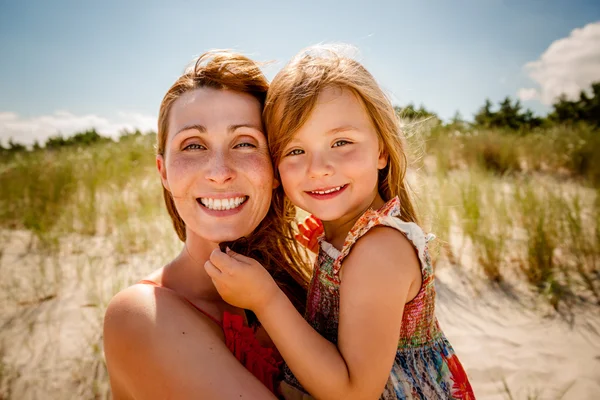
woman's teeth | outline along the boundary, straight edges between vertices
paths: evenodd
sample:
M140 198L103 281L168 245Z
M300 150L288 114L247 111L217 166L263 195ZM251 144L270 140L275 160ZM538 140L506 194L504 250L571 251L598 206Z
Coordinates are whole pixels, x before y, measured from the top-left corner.
M239 197L224 199L200 198L200 202L207 208L213 210L228 210L236 208L246 201L248 197L246 196L244 197Z
M346 185L341 185L343 186L340 186L323 191L311 191L311 193L323 195L324 194L326 194L338 191Z

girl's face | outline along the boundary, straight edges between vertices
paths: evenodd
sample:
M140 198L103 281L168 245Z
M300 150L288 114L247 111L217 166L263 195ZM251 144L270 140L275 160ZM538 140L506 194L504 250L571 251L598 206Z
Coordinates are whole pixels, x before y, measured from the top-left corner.
M252 232L267 214L275 184L267 143L262 127L260 102L248 94L209 88L201 88L186 93L174 102L170 111L168 123L169 128L164 156L157 156L157 164L164 187L172 194L177 211L185 223L188 236L195 235L215 243L236 239Z
M387 157L380 151L378 136L367 114L358 98L350 90L332 87L322 91L308 120L299 130L284 150L278 168L285 193L295 205L313 214L321 220L330 222L357 217L378 199L378 170L387 166Z

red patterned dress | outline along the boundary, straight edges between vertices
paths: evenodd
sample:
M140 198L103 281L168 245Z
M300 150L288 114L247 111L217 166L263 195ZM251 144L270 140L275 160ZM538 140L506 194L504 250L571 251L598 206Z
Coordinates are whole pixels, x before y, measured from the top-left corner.
M339 309L340 301L340 279L339 274L342 263L356 241L372 228L378 225L388 226L397 229L405 235L416 249L421 266L422 278L422 286L416 297L405 305L395 361L380 399L384 400L397 399L458 399L469 400L475 398L466 374L453 349L441 330L434 313L435 297L434 276L427 245L432 236L426 236L418 225L400 220L400 200L396 197L388 202L378 211L368 210L355 224L348 234L341 251L321 239L319 251L308 293L307 308L305 318L317 332L335 344L338 338ZM300 390L304 390L300 384L286 365L284 369L285 381Z

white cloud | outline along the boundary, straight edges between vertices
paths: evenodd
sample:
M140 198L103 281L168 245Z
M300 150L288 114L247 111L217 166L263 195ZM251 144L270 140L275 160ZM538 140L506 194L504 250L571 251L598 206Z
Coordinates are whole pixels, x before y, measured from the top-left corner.
M589 90L591 83L600 80L600 21L573 30L568 37L557 40L551 44L538 60L527 63L524 67L531 79L539 84L539 89L536 94L543 104L552 104L556 98L563 93L570 99L576 99L582 90ZM519 95L533 95L532 89L519 89Z
M536 88L523 88L521 90L520 88L517 94L518 98L522 100L523 101L527 101L537 99L539 98L539 94Z
M13 112L0 112L0 141L5 143L11 138L16 142L30 145L37 139L41 144L49 137L60 133L67 137L94 127L102 135L117 138L121 131L138 129L143 132L156 131L157 117L137 113L119 112L116 118L111 119L92 114L78 116L66 111L58 111L53 114L24 118Z

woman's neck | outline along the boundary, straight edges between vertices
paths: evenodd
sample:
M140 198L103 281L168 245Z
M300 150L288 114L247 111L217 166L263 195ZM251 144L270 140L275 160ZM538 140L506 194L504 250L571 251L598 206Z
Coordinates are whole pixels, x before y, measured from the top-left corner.
M200 298L207 301L222 301L221 297L215 287L211 279L207 274L204 268L204 264L209 258L212 251L217 248L219 244L210 242L193 234L188 233L184 247L178 256L168 265L164 268L162 276L163 284L164 285L173 289L190 299Z

